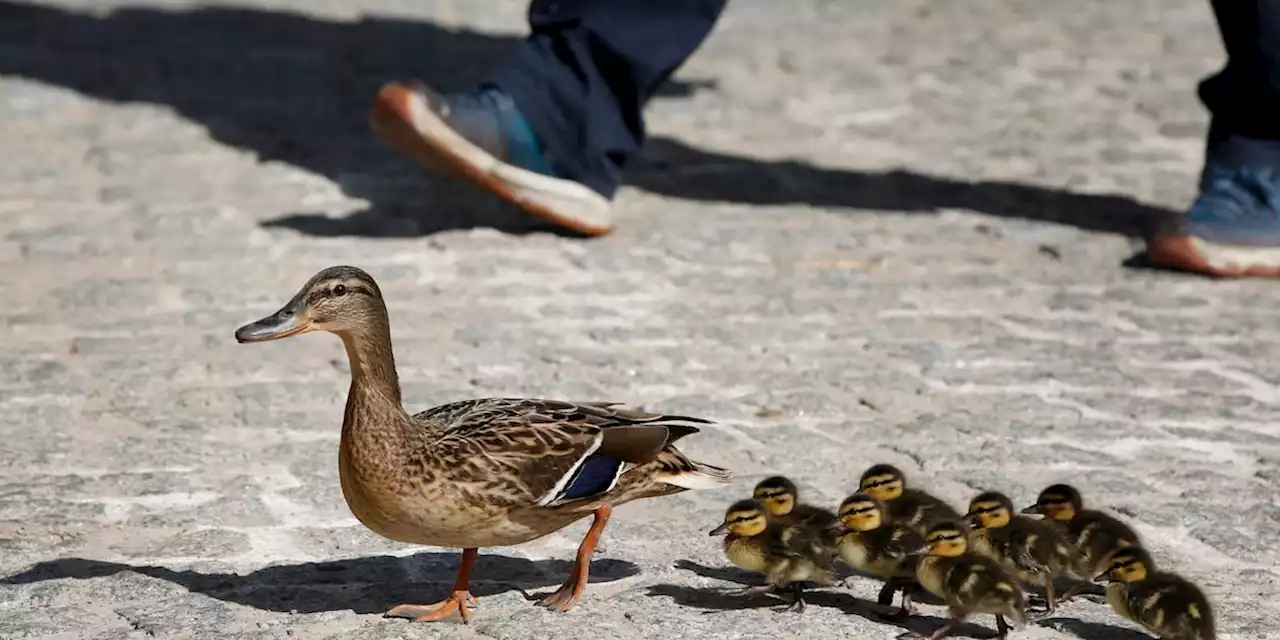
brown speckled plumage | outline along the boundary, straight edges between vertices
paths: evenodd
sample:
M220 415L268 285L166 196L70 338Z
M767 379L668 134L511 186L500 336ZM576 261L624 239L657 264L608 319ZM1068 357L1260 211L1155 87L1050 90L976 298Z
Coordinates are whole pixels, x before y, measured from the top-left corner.
M318 272L278 313L240 328L235 335L240 342L271 340L316 330L332 332L343 340L352 370L339 450L339 472L344 498L357 519L377 534L402 542L469 549L526 543L594 513L601 529L613 505L728 482L729 471L689 460L674 447L673 442L699 430L690 423L709 423L703 419L638 411L603 402L571 402L541 399L491 398L452 402L411 415L404 410L394 361L387 313L379 288L368 274L352 267L335 267ZM564 497L565 490L593 452L624 463L611 486L592 495ZM576 599L581 585L566 583L574 595L563 600L564 609ZM578 579L585 584L585 567Z

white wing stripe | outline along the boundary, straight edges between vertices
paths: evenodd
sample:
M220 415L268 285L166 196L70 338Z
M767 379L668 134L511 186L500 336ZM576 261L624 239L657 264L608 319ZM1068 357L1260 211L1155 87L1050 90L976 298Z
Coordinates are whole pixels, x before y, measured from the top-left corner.
M554 486L535 503L538 506L545 506L551 503L564 492L568 484L588 458L600 447L603 439L603 433L597 433L590 446L585 452L563 476L558 480Z

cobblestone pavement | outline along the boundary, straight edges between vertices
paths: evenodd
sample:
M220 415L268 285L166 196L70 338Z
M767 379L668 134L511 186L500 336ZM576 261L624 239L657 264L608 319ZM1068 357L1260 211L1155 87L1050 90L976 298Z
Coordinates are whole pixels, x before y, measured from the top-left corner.
M735 0L714 35L651 107L653 140L619 199L620 231L600 241L557 237L483 198L426 177L381 146L367 130L366 105L384 79L417 76L457 88L478 77L524 30L520 0L278 0L241 4L0 1L0 324L0 575L0 638L893 638L904 631L864 616L878 586L868 581L814 595L805 615L776 612L776 602L723 596L737 579L708 535L727 505L769 472L795 476L806 500L834 504L869 463L888 460L959 505L987 487L1026 501L1054 480L1079 484L1089 501L1132 520L1163 561L1201 584L1216 604L1222 639L1274 638L1280 617L1280 428L1280 339L1274 283L1212 281L1129 266L1137 233L1191 198L1206 120L1193 83L1222 63L1208 4L1197 0L896 2ZM387 292L407 404L414 409L468 397L511 394L615 400L718 420L687 444L691 454L739 473L734 487L624 506L607 530L587 598L566 615L533 608L520 591L545 592L562 579L586 523L520 547L485 550L474 577L481 605L469 627L380 618L394 603L437 600L451 583L458 552L388 543L357 525L340 498L335 459L348 371L337 339L319 335L266 345L235 345L233 329L276 308L315 270L342 262L367 268ZM1125 640L1147 637L1087 598L1014 637ZM926 605L910 628L929 631L942 622L943 609ZM984 615L962 633L983 638L995 625Z

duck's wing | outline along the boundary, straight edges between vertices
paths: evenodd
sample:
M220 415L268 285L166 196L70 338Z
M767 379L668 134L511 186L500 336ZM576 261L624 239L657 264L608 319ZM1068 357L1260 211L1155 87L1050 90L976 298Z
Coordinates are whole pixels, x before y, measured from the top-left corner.
M700 418L644 412L604 402L570 402L544 399L492 398L447 404L415 415L415 420L432 425L431 432L440 434L421 453L432 457L450 482L484 495L484 499L510 505L546 506L571 500L586 499L609 491L627 466L652 461L670 442L699 431L688 423L710 423Z

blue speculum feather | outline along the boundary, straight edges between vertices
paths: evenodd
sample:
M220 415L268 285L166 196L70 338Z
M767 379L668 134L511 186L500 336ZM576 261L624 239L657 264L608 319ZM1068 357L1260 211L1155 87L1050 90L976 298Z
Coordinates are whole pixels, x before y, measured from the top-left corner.
M587 458L567 484L562 495L562 499L575 499L591 496L605 492L613 482L623 462L598 454L593 454Z

